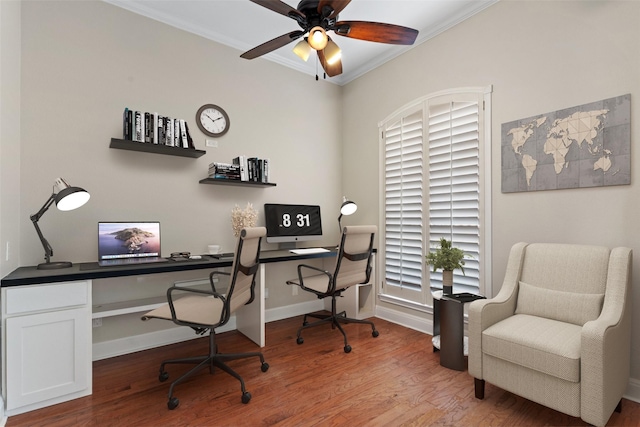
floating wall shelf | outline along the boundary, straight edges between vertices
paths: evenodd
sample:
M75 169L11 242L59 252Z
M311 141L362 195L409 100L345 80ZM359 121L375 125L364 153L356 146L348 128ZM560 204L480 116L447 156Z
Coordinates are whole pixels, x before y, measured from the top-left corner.
M110 148L160 154L194 158L198 158L207 153L206 151L194 149L191 149L148 143L111 138Z
M277 185L274 183L267 183L252 181L244 181L224 179L206 178L199 181L200 184L226 185L254 187L273 187Z

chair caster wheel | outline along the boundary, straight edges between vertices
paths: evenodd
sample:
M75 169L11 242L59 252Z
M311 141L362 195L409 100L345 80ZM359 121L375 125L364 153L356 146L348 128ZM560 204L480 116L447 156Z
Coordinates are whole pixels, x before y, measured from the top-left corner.
M379 336L379 332L377 330L373 330L372 333L372 335L374 338Z
M298 345L299 343L299 345L302 344L303 344L304 340L302 337L298 337L296 341Z
M261 367L261 371L266 373L269 368L269 364L265 362L263 363L262 363Z
M344 348L344 352L346 353L350 353L352 349L353 348L349 345L346 345Z
M164 382L169 378L169 374L166 372L161 372L159 376L159 380L160 382Z
M243 404L248 404L251 399L252 396L251 395L249 392L244 392L241 399Z
M171 398L170 398L167 404L169 410L173 410L179 406L179 401L177 398L173 397Z

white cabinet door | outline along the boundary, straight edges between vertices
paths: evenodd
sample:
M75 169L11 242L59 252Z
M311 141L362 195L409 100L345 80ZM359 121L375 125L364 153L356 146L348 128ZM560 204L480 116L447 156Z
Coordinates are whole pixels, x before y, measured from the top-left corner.
M7 386L6 407L7 411L27 405L43 402L52 399L59 401L66 400L57 398L82 391L91 394L91 314L88 307L80 308L6 318L6 339L8 344L6 348Z

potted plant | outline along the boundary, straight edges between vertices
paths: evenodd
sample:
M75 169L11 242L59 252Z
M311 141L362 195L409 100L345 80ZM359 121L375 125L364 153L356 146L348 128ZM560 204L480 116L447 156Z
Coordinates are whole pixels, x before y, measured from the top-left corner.
M434 272L438 269L442 270L443 282L443 290L445 294L451 294L453 291L453 270L460 269L464 275L464 261L465 253L459 248L452 247L452 242L445 239L446 238L440 238L440 247L426 255L426 264L432 266Z

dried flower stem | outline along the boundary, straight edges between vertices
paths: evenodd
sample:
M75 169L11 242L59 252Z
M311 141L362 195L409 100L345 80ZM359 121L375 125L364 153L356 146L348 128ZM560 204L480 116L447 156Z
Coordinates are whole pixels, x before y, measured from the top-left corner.
M235 237L239 236L242 229L246 227L253 227L256 225L258 217L258 213L253 207L251 203L247 203L246 209L242 209L236 204L232 211L231 216L231 221L233 230Z

